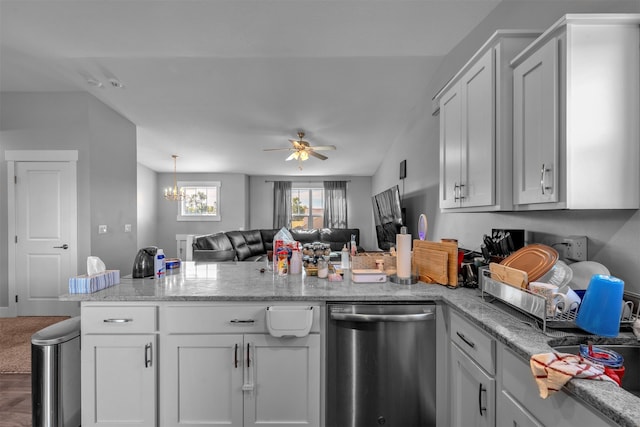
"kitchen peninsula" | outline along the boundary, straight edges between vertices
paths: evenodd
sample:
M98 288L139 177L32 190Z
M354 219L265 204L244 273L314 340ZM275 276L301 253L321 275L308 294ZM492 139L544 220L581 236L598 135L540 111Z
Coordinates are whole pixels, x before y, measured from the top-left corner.
M295 376L305 378L304 389L292 397L305 409L304 413L294 412L291 417L299 420L307 416L311 425L322 425L324 354L322 337L326 322L326 302L372 302L393 303L434 301L438 309L438 372L438 425L449 425L454 397L450 396L450 376L453 369L449 347L456 346L450 340L451 318L461 319L491 343L492 367L495 371L495 393L487 405L494 421L504 419L500 396L508 394L506 368L503 375L501 364L510 358L523 367L519 373L530 385L520 384L528 395L537 395L537 389L528 369L530 355L552 351L549 344L571 343L572 336L560 338L548 336L481 299L477 289L453 289L445 286L426 284L402 285L391 283L352 283L347 276L343 282L333 282L304 275L280 277L262 269L264 265L256 263L183 263L183 267L161 279L122 279L121 284L92 294L70 294L62 296L62 300L82 302L82 349L83 425L107 425L113 414L129 414L128 425L189 425L189 420L180 419L180 411L200 414L212 408L195 408L193 402L178 400L190 393L209 394L211 404L240 425L256 423L265 402L253 401L238 404L233 397L212 389L206 380L210 375L191 368L199 362L212 366L222 354L211 349L224 348L233 365L241 364L230 375L240 376L238 389L251 392L256 385L256 374L251 364L256 355L243 359L242 354L257 351L245 344L239 347L236 343L251 335L251 345L259 346L258 334L268 336L265 330L264 307L275 305L308 305L314 308L314 325L307 337L290 339L307 349L304 364L292 363L287 368L312 367L315 372ZM585 380L571 380L562 391L544 401L536 397L535 405L547 405L543 412L553 413L558 425L572 425L580 417L606 425L637 426L640 419L640 398L610 383ZM193 349L177 361L170 350L179 345ZM137 398L124 402L111 402L108 393L131 395ZM534 417L545 416L538 409L519 402L526 408L522 411ZM234 316L233 336L222 320L223 315ZM182 390L186 379L198 385L194 390ZM105 385L121 384L119 390L95 389ZM632 340L634 336L622 335L618 340ZM277 402L278 396L270 396L270 403ZM251 324L242 324L249 316ZM178 375L177 369L188 368ZM285 357L291 354L282 348ZM198 353L199 347L208 351ZM257 410L247 412L249 406Z

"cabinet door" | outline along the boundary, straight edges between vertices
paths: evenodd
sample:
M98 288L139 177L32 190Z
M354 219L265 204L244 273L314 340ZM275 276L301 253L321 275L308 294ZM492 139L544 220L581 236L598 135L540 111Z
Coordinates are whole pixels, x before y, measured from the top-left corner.
M530 427L543 427L543 425L538 421L524 408L511 397L504 389L499 395L498 402L497 412L496 416L497 426Z
M495 380L487 374L467 355L452 342L451 346L452 374L452 425L458 427L472 427L476 426L487 427L495 425Z
M460 187L460 174L462 142L462 124L461 95L459 91L459 85L455 85L447 92L443 96L440 103L440 208L452 208L459 207Z
M156 336L151 335L83 335L81 355L82 426L156 426Z
M242 395L243 371L246 365L246 353L243 347L243 335L167 335L163 347L161 400L165 422L169 425L192 426L213 426L217 425L236 426L243 426L243 406Z
M462 206L486 206L494 204L495 196L495 108L495 92L493 59L494 51L490 48L461 79L461 86L463 115L461 162L461 183L462 187L459 192Z
M519 205L552 202L559 202L559 147L558 110L559 106L558 89L559 80L557 39L553 38L514 69L514 203Z
M268 335L245 335L245 349L248 345L250 351L250 365L244 382L245 398L245 426L263 425L312 426L320 426L320 337L315 333L302 338L275 338Z

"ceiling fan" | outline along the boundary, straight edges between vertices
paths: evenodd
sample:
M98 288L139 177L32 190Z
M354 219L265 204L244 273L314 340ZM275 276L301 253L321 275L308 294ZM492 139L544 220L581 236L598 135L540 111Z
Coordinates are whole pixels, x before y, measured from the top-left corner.
M318 151L336 150L336 147L332 145L322 146L313 146L307 141L303 140L305 133L302 131L298 131L298 140L290 139L289 140L293 146L286 148L278 148L264 149L264 151L283 151L285 150L293 152L284 160L289 161L294 159L299 161L299 169L302 169L302 162L308 160L309 156L315 157L321 160L326 160L328 157L317 152Z

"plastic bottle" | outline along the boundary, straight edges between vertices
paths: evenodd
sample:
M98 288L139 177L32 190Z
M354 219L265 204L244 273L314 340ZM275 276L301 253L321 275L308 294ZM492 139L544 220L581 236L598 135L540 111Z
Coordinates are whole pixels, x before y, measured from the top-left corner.
M357 255L357 246L355 238L355 235L351 235L351 240L350 244L351 248L351 255L352 257Z
M341 268L344 269L349 269L349 251L347 247L346 243L345 243L341 252Z
M155 278L161 278L165 276L165 256L163 250L164 249L158 249L156 253L156 255L154 259L154 268Z
M302 255L299 249L295 248L292 252L292 253L290 261L290 274L300 274L302 271Z

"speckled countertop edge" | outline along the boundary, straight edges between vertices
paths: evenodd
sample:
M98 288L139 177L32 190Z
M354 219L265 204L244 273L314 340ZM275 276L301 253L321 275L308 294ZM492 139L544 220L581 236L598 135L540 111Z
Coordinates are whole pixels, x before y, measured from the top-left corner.
M451 289L445 286L420 283L412 285L400 285L389 282L381 283L352 283L349 279L342 282L331 282L313 277L293 276L283 279L268 273L260 273L260 266L250 263L221 264L214 270L198 274L198 266L159 280L153 279L122 279L122 284L91 294L68 294L61 297L64 301L98 302L222 301L317 301L321 302L372 301L390 302L397 301L432 301L446 304L512 350L524 360L528 360L532 355L552 351L550 345L573 344L585 339L570 336L562 338L550 337L521 320L482 300L479 290L469 289ZM573 379L564 386L567 391L581 399L615 423L622 426L640 426L640 398L610 383L596 381ZM621 342L637 341L632 334L622 334L617 340Z

